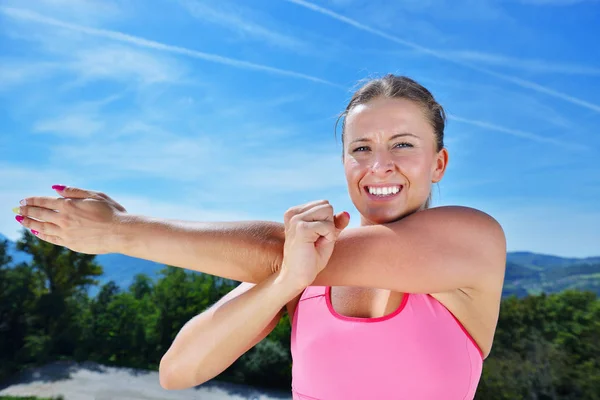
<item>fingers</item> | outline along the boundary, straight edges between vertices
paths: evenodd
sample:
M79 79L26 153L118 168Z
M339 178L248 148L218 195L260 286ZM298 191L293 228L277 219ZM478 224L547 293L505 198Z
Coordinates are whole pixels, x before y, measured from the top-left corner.
M40 232L36 232L38 233L34 235L43 241L59 246L61 246L65 247L63 241L57 236L48 235Z
M36 220L28 217L21 216L17 216L16 218L18 222L19 222L25 227L43 234L48 235L56 236L60 230L59 226L49 222L45 222Z
M333 207L329 203L325 204L317 205L301 213L294 216L291 220L296 219L307 221L323 221L325 220L333 222Z
M286 226L293 226L302 221L328 221L333 222L333 228L339 231L343 230L349 225L350 215L346 212L339 213L335 215L333 213L333 206L326 200L318 200L288 209L284 216Z
M304 241L310 243L316 242L317 240L329 242L334 242L337 238L337 233L333 222L325 221L300 221L294 225L296 237L300 237Z
M330 203L326 200L318 200L315 201L289 208L284 215L284 221L286 224L290 222L291 218L298 214L300 214L316 206Z
M342 212L337 214L334 216L334 223L336 228L341 231L342 230L346 228L349 224L350 220L350 214L346 212Z
M56 185L52 187L57 191L60 196L67 198L74 198L79 199L92 198L105 197L102 193L84 189L66 186L60 185Z
M36 219L36 220L48 222L58 225L60 225L59 220L60 214L53 210L45 208L30 206L21 206L18 210L18 214L22 216Z
M41 197L30 197L24 198L21 202L21 206L33 206L47 209L52 210L61 210L64 199L49 197Z

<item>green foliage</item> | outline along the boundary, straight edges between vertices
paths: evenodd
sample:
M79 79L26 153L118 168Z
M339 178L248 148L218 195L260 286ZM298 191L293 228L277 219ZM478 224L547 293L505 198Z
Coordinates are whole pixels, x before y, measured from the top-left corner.
M157 369L161 358L185 323L208 308L239 283L166 266L156 281L143 274L137 275L129 288L120 288L113 282L105 283L93 299L87 295L88 287L101 272L91 256L76 253L44 243L26 232L18 246L33 255L33 263L8 267L11 262L6 250L7 243L0 242L0 382L20 368L62 358L147 369ZM485 362L476 398L490 400L600 399L600 301L595 293L576 290L564 290L559 293L508 297L503 300L492 352ZM216 378L259 386L289 389L291 381L290 326L289 317L286 313L271 334ZM513 266L509 272L516 282L541 277L543 270L523 270ZM557 266L547 274L559 282L567 277L563 266ZM594 264L580 264L575 271L588 275L597 269ZM522 290L516 285L507 290Z
M61 396L50 398L43 397L45 398L43 398L31 396L22 397L10 396L0 396L0 400L64 400L64 398L65 397Z

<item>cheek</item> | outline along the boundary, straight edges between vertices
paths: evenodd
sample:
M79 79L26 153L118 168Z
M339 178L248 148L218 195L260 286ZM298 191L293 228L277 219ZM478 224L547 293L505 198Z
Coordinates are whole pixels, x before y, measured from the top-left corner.
M365 169L363 165L353 158L347 158L344 163L344 168L346 177L348 182L352 182L361 176L363 170Z
M403 158L401 162L399 163L401 167L405 174L415 177L428 176L431 174L431 164L432 160L428 157L424 157L420 154Z

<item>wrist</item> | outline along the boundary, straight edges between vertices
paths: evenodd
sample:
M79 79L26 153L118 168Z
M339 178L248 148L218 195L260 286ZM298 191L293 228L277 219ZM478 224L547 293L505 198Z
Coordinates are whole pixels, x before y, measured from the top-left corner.
M287 269L284 263L276 273L274 283L280 285L288 290L292 293L298 294L302 292L305 288L311 284L312 280L310 281L304 278L300 278L296 275L292 273L288 267Z
M143 216L138 216L124 213L124 214L117 216L114 221L109 233L108 250L111 253L117 253L127 255L131 254L139 235L140 227L143 222Z

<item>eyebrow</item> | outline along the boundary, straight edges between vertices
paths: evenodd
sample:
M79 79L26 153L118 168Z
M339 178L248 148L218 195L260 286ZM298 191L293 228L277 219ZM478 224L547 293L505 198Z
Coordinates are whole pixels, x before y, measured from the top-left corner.
M407 132L403 132L405 133L401 133L395 134L389 138L389 141L396 139L400 137L410 136L415 138L420 139L420 137L414 134ZM358 138L350 142L350 143L361 142L367 142L371 141L371 139L362 137L364 138Z

